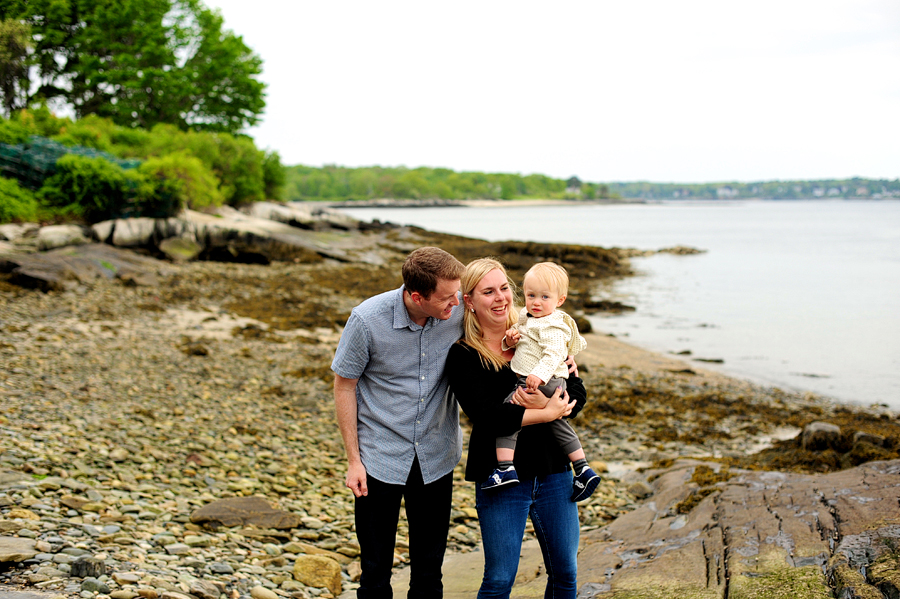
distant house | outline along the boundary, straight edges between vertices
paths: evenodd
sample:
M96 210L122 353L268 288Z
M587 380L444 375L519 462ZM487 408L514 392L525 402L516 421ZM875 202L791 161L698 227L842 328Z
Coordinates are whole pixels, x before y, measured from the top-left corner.
M577 176L571 176L566 182L566 194L580 194L582 185L582 183Z
M726 186L717 188L716 192L717 198L732 198L738 196L738 191L734 189L729 186Z

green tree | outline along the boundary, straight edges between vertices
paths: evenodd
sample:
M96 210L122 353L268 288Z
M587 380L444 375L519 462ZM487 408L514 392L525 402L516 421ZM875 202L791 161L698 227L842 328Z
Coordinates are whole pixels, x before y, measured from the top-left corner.
M30 84L29 78L28 55L31 44L31 31L29 26L13 19L6 19L0 22L0 95L6 115L11 115L13 111L24 106Z
M234 133L256 123L264 107L264 84L257 79L262 69L262 60L248 48L240 37L222 28L222 16L206 7L198 0L0 0L0 17L21 19L31 26L34 44L35 75L41 83L35 95L38 100L60 100L70 103L78 117L95 114L109 118L118 125L149 128L158 123L172 123L180 128Z

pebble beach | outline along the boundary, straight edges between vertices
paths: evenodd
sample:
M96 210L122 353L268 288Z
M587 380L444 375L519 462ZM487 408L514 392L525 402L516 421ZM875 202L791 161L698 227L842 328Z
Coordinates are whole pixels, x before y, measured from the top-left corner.
M26 589L82 599L208 599L337 597L354 589L359 575L358 548L353 529L353 497L343 484L346 465L333 407L330 363L341 329L328 318L279 322L278 309L261 309L261 297L279 297L285 306L309 296L347 311L363 298L317 285L323 267L336 272L358 266L329 263L236 264L200 261L172 265L156 286L129 286L115 279L55 292L31 290L0 282L0 536L33 542L36 553L26 559L0 559L0 583L7 590ZM811 394L797 394L707 372L680 359L639 350L601 333L592 333L579 365L589 391L589 406L574 423L590 461L607 475L595 495L579 507L583 530L598 529L637 507L649 491L640 469L686 457L725 460L748 468L747 457L794 437L811 421L852 418L887 439L897 427L897 416L880 407L850 408ZM290 528L261 527L247 522L217 527L197 520L199 508L227 499L261 497L274 510L295 518ZM462 480L465 457L456 470L449 554L478 551L479 531L472 484ZM402 521L394 561L401 568L408 560L407 529ZM81 571L87 558L99 566L93 571Z

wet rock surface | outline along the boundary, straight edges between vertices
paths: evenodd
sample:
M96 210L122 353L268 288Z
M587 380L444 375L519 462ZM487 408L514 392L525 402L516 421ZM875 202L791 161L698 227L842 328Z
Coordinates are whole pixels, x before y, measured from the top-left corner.
M690 510L679 509L697 487L697 471L708 465L686 461L664 471L647 471L655 492L642 506L600 530L586 534L582 543L580 579L603 585L608 597L801 597L864 596L874 591L895 597L899 589L871 569L874 564L890 564L896 574L898 564L897 535L900 530L900 461L874 462L853 469L824 475L741 471L731 472L727 480L715 483L710 493ZM861 579L835 575L837 571L858 573Z
M373 234L356 232L348 246L368 259L346 262L320 256L261 264L152 261L157 284L136 286L121 278L97 276L45 291L15 285L11 272L0 276L0 542L0 589L66 597L128 599L219 599L351 596L360 572L351 493L343 487L346 464L332 405L330 363L343 321L361 299L399 284L399 264L408 251L421 245L441 245L465 261L484 255L500 255L517 277L535 260L555 258L585 277L573 280L573 297L590 298L590 279L628 272L627 261L614 251L574 246L484 242L400 228ZM681 506L672 521L687 524L726 494L718 485L758 475L744 470L771 464L755 456L803 456L783 466L825 472L896 451L896 416L878 408L858 409L676 366L681 363L653 356L645 370L628 361L591 357L590 351L615 341L591 334L582 369L592 403L575 423L593 466L608 473L593 497L579 506L585 544L580 565L599 594L615 581L600 575L590 546L613 539L602 532L649 503ZM456 468L448 566L461 585L468 559L478 559L479 532L472 484L462 481L463 464ZM848 532L838 527L837 545L849 537L846 561L823 566L851 581L869 547L892 539L884 525ZM840 438L826 449L801 448L800 431L815 421L840 427ZM719 461L706 470L729 468L736 476L720 481L713 472L700 482L684 479L686 470L675 461L684 457ZM540 555L523 557L519 589L541 588ZM887 553L871 561L865 576L877 571L882 587L897 573ZM394 558L401 578L408 560L408 531L402 519ZM636 470L651 467L659 472L680 467L682 474L658 476ZM834 497L852 508L854 492ZM753 505L768 505L769 495L757 493ZM33 229L9 233L21 243ZM150 258L124 250L134 261Z

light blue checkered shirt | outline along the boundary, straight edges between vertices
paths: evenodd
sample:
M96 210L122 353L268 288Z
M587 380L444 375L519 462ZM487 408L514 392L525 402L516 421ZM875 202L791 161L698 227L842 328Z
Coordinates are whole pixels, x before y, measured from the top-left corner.
M357 425L360 454L368 475L388 484L405 484L414 459L418 455L424 483L431 483L452 471L461 457L462 440L457 403L448 392L448 383L444 375L445 363L450 346L462 336L462 306L455 306L449 320L429 318L423 327L412 322L403 301L403 287L368 299L354 308L341 336L331 369L343 378L358 379L356 391L358 412Z

